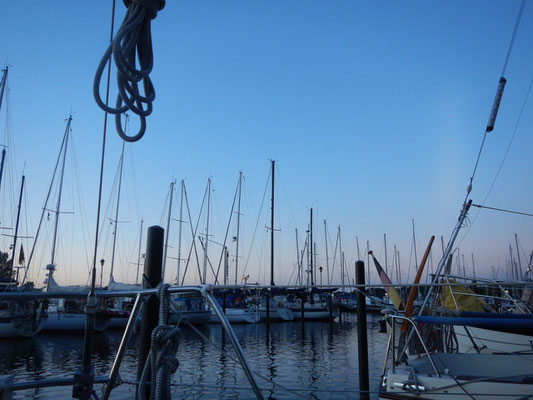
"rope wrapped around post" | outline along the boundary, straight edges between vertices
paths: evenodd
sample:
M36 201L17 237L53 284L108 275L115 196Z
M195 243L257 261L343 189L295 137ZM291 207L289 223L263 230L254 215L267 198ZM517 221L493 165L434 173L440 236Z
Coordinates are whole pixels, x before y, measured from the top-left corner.
M159 320L159 324L153 331L151 337L151 348L148 357L151 360L145 364L139 385L137 390L139 399L145 400L145 387L147 383L148 376L151 376L150 400L156 400L171 399L170 387L171 377L176 371L179 365L176 355L178 348L180 331L178 327L167 324L170 300L168 292L169 284L162 284L158 290L158 296L160 301Z

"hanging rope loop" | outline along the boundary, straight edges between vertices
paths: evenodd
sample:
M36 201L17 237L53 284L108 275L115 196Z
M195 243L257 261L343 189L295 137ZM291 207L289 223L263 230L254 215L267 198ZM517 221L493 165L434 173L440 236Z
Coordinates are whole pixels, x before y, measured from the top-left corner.
M153 54L151 34L151 21L165 5L165 0L123 0L128 9L123 22L98 65L93 84L93 94L96 102L100 108L109 113L115 115L115 125L118 135L127 142L135 142L142 138L146 130L146 123L145 118L152 113L152 104L155 99L155 90L149 75L153 67ZM110 60L112 55L117 71L117 85L118 93L115 107L106 105L100 95L100 84L105 66ZM140 126L136 135L128 136L122 128L121 114L125 113L128 109L140 117ZM139 88L140 81L143 87L142 94Z

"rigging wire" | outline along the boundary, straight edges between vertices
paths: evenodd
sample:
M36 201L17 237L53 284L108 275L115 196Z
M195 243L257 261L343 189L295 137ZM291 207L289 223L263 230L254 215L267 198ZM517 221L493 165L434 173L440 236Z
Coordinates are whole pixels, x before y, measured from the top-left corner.
M513 34L508 49L498 87L486 129L483 135L483 137L470 180L467 190L467 192L464 203L467 199L472 189L473 180L475 176L482 152L486 139L487 134L493 130L495 121L497 115L506 81L504 76L510 57L523 12L525 6L526 0L522 0L521 4L515 24Z
M513 133L510 139L503 157L501 162L490 186L481 204L484 205L490 194L493 188L505 162L512 144L514 140L526 106L530 95L531 90L533 86L533 77L532 77L525 97L514 128ZM470 224L467 230L457 245L460 246L463 241L469 233L473 225L476 221L481 211L481 207L477 207L479 208L476 214Z
M517 211L509 210L498 208L481 205L475 204L473 202L472 206L480 208L483 208L492 210L505 212L515 214L533 217L533 214L529 213L521 212Z
M146 129L146 117L152 113L152 103L155 98L155 90L149 75L153 67L153 56L151 34L151 21L165 5L165 0L124 0L127 10L125 17L114 38L112 36L110 43L97 68L93 84L93 95L98 106L107 113L115 114L115 127L119 136L126 142L136 142L142 138ZM108 76L108 85L105 104L100 95L100 84L106 64L110 65L112 55L117 71L117 83L118 93L115 107L110 107L108 103L109 87L109 72ZM140 127L138 133L132 136L127 135L122 128L121 117L128 109L140 117ZM140 93L138 85L142 80L144 93ZM139 70L135 67L138 58Z

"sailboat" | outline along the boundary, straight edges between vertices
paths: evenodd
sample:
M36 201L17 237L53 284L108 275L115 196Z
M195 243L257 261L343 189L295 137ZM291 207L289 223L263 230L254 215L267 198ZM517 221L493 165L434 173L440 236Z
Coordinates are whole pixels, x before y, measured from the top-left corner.
M515 352L502 352L482 353L480 348L473 352L459 353L453 341L454 335L452 326L459 322L463 325L476 327L479 319L490 320L491 318L478 318L478 312L474 317L462 318L458 317L447 318L441 316L448 309L445 302L452 302L457 305L458 295L463 296L469 291L449 279L454 245L460 230L464 225L473 201L470 197L474 177L487 134L493 130L506 81L504 74L514 40L514 34L508 52L480 149L461 209L460 214L427 292L415 318L399 315L390 315L392 330L386 355L379 396L383 399L472 399L476 398L491 399L522 399L531 398L533 393L532 367L533 363L533 349ZM405 343L396 343L395 334L397 323L410 324L410 332ZM438 307L442 297L436 294L442 284L442 291L450 293L449 299L445 299L444 307ZM519 319L509 315L507 326L520 326ZM516 34L525 3L523 1L515 25L514 33ZM432 312L440 315L423 315ZM477 344L473 341L474 349ZM493 322L500 318L494 318Z
M174 324L184 320L195 325L202 325L208 322L211 316L211 311L206 310L204 299L196 297L192 298L187 296L172 296L170 306L169 323ZM163 282L165 277L165 273L168 255L170 225L172 218L172 209L175 181L172 181L169 189L169 207L167 217L167 222L163 254L162 276ZM181 182L181 196L180 215L182 214L184 185L183 179ZM180 219L180 246L179 253L181 252L181 216ZM178 264L180 261L180 253L178 255Z
M17 338L32 337L41 330L45 319L47 318L47 314L42 302L38 300L0 300L0 338ZM12 252L10 265L8 265L7 276L0 279L0 290L3 292L21 292L34 291L33 283L24 281L22 285L19 285L20 272L20 267L15 267L15 258L17 246L18 232L25 179L24 174L22 177L16 219L15 229L11 246ZM0 83L0 110L3 100L8 74L8 65L2 70L3 74ZM4 170L4 164L7 150L3 147L0 164L0 189ZM23 249L21 244L19 259L19 264L23 264L24 260ZM15 268L18 268L15 277L13 277ZM8 259L5 263L9 263Z
M59 176L59 184L57 201L55 211L55 217L51 253L51 262L46 266L47 274L47 278L45 282L47 292L52 292L56 293L65 292L72 292L89 293L90 288L86 286L62 286L57 283L53 276L56 269L55 259L56 253L57 235L59 223L59 217L61 210L61 201L67 148L69 136L71 129L72 116L69 116L66 126L59 154L46 198L34 243L28 263L29 268L38 238L40 230L51 192L58 166L61 161L61 168ZM85 330L85 298L62 298L58 297L50 301L48 305L48 317L44 323L43 330L66 331L70 331ZM102 331L108 327L110 320L108 316L102 315L99 309L96 316L96 321L95 330Z

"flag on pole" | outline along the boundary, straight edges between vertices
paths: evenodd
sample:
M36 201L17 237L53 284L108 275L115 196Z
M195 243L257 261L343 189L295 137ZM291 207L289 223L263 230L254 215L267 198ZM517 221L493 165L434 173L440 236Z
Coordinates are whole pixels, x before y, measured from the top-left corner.
M403 302L401 296L395 288L391 286L385 286L385 290L388 294L394 305L397 310L400 310L404 308ZM372 257L380 279L383 285L392 285L391 281L375 257L372 251L369 251L369 253Z
M24 251L23 249L23 245L21 244L20 250L19 257L18 261L19 265L22 265L25 259Z

